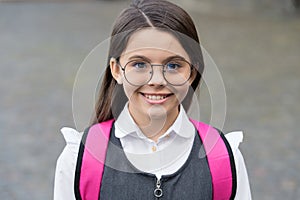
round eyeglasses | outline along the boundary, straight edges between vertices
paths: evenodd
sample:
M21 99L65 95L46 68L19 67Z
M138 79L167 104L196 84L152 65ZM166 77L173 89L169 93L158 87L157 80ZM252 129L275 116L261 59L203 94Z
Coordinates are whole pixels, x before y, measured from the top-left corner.
M159 66L163 67L162 72L163 76L167 83L174 86L179 86L183 85L191 78L192 70L192 65L187 61L183 59L178 59L169 61L165 64L152 64L147 61L141 60L132 60L130 61L123 67L119 64L124 74L124 76L128 83L135 86L141 86L146 84L152 79L153 73L153 66Z

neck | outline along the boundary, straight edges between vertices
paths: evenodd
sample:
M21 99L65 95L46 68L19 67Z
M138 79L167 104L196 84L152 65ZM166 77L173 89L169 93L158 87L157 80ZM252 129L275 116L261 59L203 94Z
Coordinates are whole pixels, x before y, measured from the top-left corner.
M136 119L133 115L133 118L136 123L139 127L145 136L154 141L157 142L159 137L163 135L172 125L175 121L178 115L179 111L177 109L177 112L172 114L167 114L163 116L157 117L149 116L149 115L142 117L136 117Z
M159 137L161 137L171 126L174 122L176 118L173 120L165 120L167 121L161 120L153 120L146 126L140 126L140 128L144 135L150 139L156 142L158 141Z

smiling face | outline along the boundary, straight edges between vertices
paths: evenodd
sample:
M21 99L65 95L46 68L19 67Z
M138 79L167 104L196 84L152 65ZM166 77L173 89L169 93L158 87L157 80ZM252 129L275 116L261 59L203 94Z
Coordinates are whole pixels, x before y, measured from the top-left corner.
M163 65L171 62L185 59L186 61L190 62L188 55L176 38L169 33L153 28L146 28L135 32L130 38L126 47L119 60L119 65L114 58L110 63L112 74L119 84L123 84L124 91L129 100L129 110L132 116L138 125L147 125L154 121L161 121L172 124L178 115L179 109L179 105L186 95L193 79L192 77L186 82L179 86L170 85L165 79L163 75ZM151 79L146 84L139 86L134 85L129 83L125 77L121 67L125 67L128 62L134 61L138 61L133 65L140 67L141 63L147 62L152 64L153 71Z

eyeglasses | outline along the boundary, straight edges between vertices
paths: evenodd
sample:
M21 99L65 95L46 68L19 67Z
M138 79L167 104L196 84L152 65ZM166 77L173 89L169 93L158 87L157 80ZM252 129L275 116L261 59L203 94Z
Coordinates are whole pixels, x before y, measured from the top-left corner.
M187 61L183 59L176 59L169 61L165 64L152 64L147 61L143 60L131 60L123 67L119 64L124 74L125 79L132 85L137 86L141 86L146 84L152 79L153 75L153 66L159 66L163 67L162 72L164 79L170 84L174 86L179 86L183 85L191 78L192 70L192 65Z

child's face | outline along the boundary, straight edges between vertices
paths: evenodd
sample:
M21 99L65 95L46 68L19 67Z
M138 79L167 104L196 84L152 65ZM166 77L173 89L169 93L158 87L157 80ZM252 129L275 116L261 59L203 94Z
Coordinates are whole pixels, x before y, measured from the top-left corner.
M166 119L167 116L175 119L178 113L179 104L180 104L186 95L193 79L191 78L183 84L179 86L173 86L166 81L163 75L163 67L154 65L166 64L167 61L179 59L179 60L183 58L187 61L190 62L189 56L175 37L169 33L152 28L146 28L138 31L131 36L125 49L120 58L120 67L113 58L110 63L113 76L120 84L123 84L124 91L129 100L129 111L135 120L148 118L152 119ZM128 76L127 81L122 70L121 69L121 65L124 69L124 65L133 60L138 60L138 67L143 67L143 62L154 64L152 77L150 81L140 86L133 85L128 82Z

